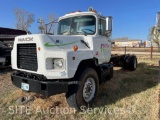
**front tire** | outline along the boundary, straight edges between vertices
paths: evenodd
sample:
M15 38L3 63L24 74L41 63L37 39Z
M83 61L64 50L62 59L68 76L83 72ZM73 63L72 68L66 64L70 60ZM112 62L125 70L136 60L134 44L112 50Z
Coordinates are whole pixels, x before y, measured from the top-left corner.
M99 85L98 75L97 74L95 70L91 68L84 68L82 72L79 72L80 74L76 76L76 80L78 81L78 85L70 86L68 92L66 94L66 98L69 105L79 111L80 110L81 112L82 108L82 107L86 109L90 107L92 107L93 104L95 100L98 93Z

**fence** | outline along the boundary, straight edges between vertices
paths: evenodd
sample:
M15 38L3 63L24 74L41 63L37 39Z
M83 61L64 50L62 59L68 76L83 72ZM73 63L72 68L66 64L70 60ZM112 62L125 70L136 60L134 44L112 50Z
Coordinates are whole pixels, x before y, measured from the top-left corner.
M160 82L160 59L159 61L159 84Z
M157 55L160 55L159 48L157 47L150 46L152 47L112 47L111 50L112 52L116 51L120 53L126 54L127 53L132 53L137 54L135 53L139 54L137 53L141 54L143 53L144 54L149 54L151 59L152 59L153 53Z
M128 51L139 52L150 52L151 50L151 47L113 47L110 49L113 51L126 51L124 50ZM160 52L159 51L158 47L152 47L154 49L151 51L156 52Z

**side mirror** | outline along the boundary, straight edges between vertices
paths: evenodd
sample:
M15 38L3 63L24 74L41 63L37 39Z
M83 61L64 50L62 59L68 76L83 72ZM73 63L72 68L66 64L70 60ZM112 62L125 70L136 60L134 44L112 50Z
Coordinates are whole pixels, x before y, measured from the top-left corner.
M106 17L106 30L105 35L106 37L110 37L112 32L112 21L113 21L111 16L107 16L109 17Z
M109 17L106 17L106 31L112 31L112 21L113 21L111 16L107 16Z

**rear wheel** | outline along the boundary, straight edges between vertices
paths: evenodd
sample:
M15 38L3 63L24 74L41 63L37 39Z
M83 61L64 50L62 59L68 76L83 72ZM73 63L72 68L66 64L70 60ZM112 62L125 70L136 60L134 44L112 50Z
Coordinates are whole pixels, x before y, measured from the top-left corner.
M137 60L136 56L131 56L129 66L129 70L133 71L137 69Z
M137 57L134 55L130 55L132 56L126 56L124 60L123 65L124 70L128 70L133 71L137 69Z
M78 80L78 86L71 86L66 94L66 98L68 103L71 107L73 107L77 110L81 110L85 108L86 109L90 107L92 107L94 100L95 100L98 93L99 85L98 77L96 71L94 69L90 68L85 68L81 74L77 75L76 79Z

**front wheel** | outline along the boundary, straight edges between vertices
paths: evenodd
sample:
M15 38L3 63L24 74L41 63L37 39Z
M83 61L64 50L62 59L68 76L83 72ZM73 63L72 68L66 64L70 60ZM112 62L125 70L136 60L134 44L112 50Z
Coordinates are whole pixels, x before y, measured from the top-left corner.
M90 107L92 107L93 103L95 100L98 93L99 85L98 77L96 71L94 69L90 68L85 68L81 74L80 72L79 76L78 74L76 78L78 81L78 86L71 86L66 94L66 98L68 103L71 107L73 107L77 110L81 110L85 108L86 109Z

